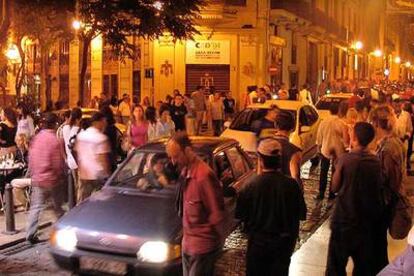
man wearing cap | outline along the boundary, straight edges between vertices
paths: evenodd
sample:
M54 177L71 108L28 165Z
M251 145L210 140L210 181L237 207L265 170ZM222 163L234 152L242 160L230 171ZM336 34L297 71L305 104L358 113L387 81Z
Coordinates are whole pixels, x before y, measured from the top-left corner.
M80 181L77 198L77 202L80 202L89 197L93 191L100 189L104 183L105 179L110 175L110 162L109 155L111 151L109 141L106 135L103 133L107 125L106 117L102 112L96 112L91 119L91 126L77 135L75 146L75 150L77 154L77 158L79 170L79 175Z
M50 113L45 116L44 127L32 140L29 152L29 169L31 173L32 184L31 205L28 222L28 228L26 238L30 243L34 243L38 241L37 235L38 223L40 212L44 209L46 200L52 199L54 212L58 218L64 214L61 206L63 202L63 188L61 180L64 178L62 174L65 166L64 161L63 142L56 137L56 131L58 119L56 114Z
M240 219L244 224L245 229L248 235L248 245L246 257L246 275L288 275L290 262L290 258L293 252L299 232L299 221L305 219L306 215L306 208L302 192L298 183L293 179L284 175L281 170L281 146L279 142L272 138L266 138L260 142L257 149L259 166L261 167L260 174L252 178L246 187L241 191L237 202L236 213L236 218Z
M122 119L122 123L125 124L127 124L130 118L131 114L131 106L130 99L129 95L125 93L126 94L123 94L122 100L119 105L118 110L119 113Z

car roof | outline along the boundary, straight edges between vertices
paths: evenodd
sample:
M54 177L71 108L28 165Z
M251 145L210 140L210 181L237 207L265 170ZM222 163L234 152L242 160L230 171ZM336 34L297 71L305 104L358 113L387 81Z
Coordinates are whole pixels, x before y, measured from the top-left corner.
M323 98L342 98L347 99L351 97L352 97L353 94L351 93L335 93L331 94L327 94L322 97Z
M208 154L216 152L231 146L238 145L237 141L233 139L220 137L212 137L194 136L190 136L191 143L194 150L198 153L204 153ZM167 138L161 138L163 139L156 140L148 143L139 148L138 151L153 152L164 152L166 144L169 139Z
M301 101L281 100L268 100L264 103L257 103L249 105L248 108L263 109L268 109L273 105L275 105L281 109L286 110L297 110L301 107L305 105Z

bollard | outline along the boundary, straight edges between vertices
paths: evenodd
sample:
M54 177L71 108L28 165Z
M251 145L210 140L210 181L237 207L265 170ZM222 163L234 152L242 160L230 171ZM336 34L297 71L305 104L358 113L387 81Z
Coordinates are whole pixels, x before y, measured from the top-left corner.
M13 188L11 184L9 183L8 183L5 188L5 206L6 226L6 230L2 232L7 235L13 235L17 233L19 233L18 232L15 227L14 206L13 198L13 194L12 192Z
M73 177L75 175L73 175L71 170L69 170L68 177L68 205L69 209L72 209L75 205L76 204L75 199L75 189L74 185L75 181Z

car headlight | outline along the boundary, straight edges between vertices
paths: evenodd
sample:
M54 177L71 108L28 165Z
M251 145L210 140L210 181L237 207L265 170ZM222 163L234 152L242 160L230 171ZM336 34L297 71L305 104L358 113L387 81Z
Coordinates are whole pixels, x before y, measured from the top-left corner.
M181 247L178 245L171 245L162 241L148 241L142 245L137 253L137 256L140 261L152 263L160 263L177 258L181 255Z
M65 228L57 230L53 232L52 233L51 240L51 244L56 247L63 250L73 252L76 248L77 242L78 242L75 229L71 227L67 227L69 228Z

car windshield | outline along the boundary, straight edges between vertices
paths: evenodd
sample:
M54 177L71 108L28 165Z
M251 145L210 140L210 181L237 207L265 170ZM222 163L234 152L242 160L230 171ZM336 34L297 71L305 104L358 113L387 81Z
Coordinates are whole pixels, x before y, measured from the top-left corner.
M254 122L261 120L266 116L268 109L255 109L247 108L239 113L233 121L230 127L230 129L242 131L253 131L253 128ZM285 110L288 111L292 115L296 122L296 112L293 110Z
M322 99L316 104L316 108L319 110L330 110L332 105L336 105L338 107L341 101L346 100L345 98L337 98L331 97L327 97Z
M126 162L116 174L109 185L113 187L132 189L143 192L150 193L164 193L175 192L175 186L179 175L177 170L170 160L165 152L146 152L136 151ZM208 158L205 156L201 156L204 161Z

